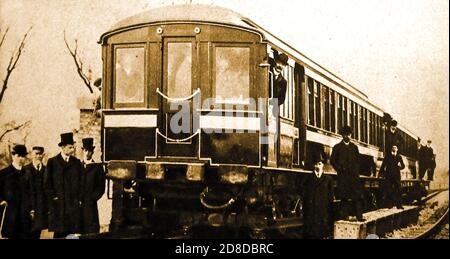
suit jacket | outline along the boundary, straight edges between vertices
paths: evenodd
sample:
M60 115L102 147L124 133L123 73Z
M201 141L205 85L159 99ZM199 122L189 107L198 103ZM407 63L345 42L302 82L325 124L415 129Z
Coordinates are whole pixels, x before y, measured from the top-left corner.
M381 174L387 179L393 180L399 182L401 178L400 171L405 168L405 166L402 157L398 154L394 157L390 152L384 159L380 168L380 174Z
M273 87L273 98L277 98L278 100L278 105L280 105L284 104L286 96L287 86L287 82L281 74L274 80Z
M355 144L351 142L347 145L342 141L333 147L330 162L334 168L337 172L337 176L338 184L337 188L339 197L342 199L361 199L363 194L362 184L361 184L359 176L359 166L360 154L358 148Z
M30 206L29 210L35 210L35 215L34 219L31 223L31 230L36 231L44 229L48 227L48 200L45 194L44 183L44 176L46 168L43 164L40 170L37 170L31 162L23 168L27 192L27 198L30 202Z
M105 173L102 164L98 163L86 164L88 165L83 164L83 169L81 178L82 184L82 195L81 218L82 222L81 226L82 230L82 233L95 233L99 232L100 225L99 224L99 220L97 202L103 195L105 191Z
M81 179L82 165L79 159L72 156L70 157L68 162L65 162L60 153L57 156L53 157L48 160L45 178L45 189L50 201L49 230L52 231L57 232L80 233L80 214L81 192Z

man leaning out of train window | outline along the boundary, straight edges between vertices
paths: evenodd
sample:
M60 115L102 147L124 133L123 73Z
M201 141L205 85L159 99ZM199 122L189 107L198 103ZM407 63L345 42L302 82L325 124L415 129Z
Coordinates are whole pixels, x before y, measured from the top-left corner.
M318 239L331 238L334 222L332 214L334 197L333 186L333 181L330 175L324 175L324 166L327 160L325 152L321 151L312 154L311 160L307 167L313 172L311 174L307 174L300 185L303 200L304 234L304 238L311 239Z
M285 78L283 77L282 72L287 65L288 63L288 57L286 54L282 53L276 57L274 61L270 62L271 64L271 68L274 76L273 83L273 95L271 100L271 104L273 105L276 99L278 101L278 105L282 105L285 101L286 94L287 88L287 82Z

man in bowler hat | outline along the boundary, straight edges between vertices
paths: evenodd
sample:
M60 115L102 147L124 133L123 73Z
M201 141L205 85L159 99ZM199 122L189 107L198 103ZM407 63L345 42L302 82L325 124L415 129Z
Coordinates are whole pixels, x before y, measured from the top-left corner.
M43 163L44 151L44 147L39 146L35 146L32 148L33 158L32 162L24 167L24 173L28 198L30 202L30 206L29 211L31 220L30 225L30 238L35 239L39 239L42 230L46 229L48 226L48 202L45 194L44 183L44 175L47 167Z
M81 233L85 234L90 233L98 233L100 229L97 202L103 195L105 191L105 175L102 164L94 161L92 157L94 153L95 146L93 144L93 138L82 138L83 148L82 146L83 154L83 162L82 160L83 167L81 179L82 193L81 220Z
M55 232L54 235L55 238L63 238L70 234L80 233L81 184L82 162L73 156L75 149L75 142L73 139L73 133L62 133L59 145L61 152L48 160L45 178L45 186L47 195L50 201L49 231Z
M11 239L19 239L28 238L27 223L29 219L29 215L26 213L27 203L25 187L23 175L23 166L28 151L24 145L15 145L12 150L12 163L7 168L0 170L0 217L4 214L3 225L1 232L1 236Z
M339 197L341 201L341 217L345 219L354 220L355 215L358 221L364 221L362 214L363 212L363 190L359 175L359 162L360 154L357 146L353 143L351 141L352 128L348 126L344 126L341 131L342 138L344 139L333 147L330 161L337 173L337 178L338 184L337 188Z
M283 77L282 73L283 69L287 66L289 57L286 54L282 53L277 56L274 61L271 62L272 71L274 76L273 81L273 93L272 100L276 100L278 101L278 105L280 105L284 104L286 95L287 87L287 80Z
M333 217L333 210L334 192L333 179L328 175L324 175L324 166L326 162L326 156L322 149L312 153L312 157L310 163L308 163L308 169L312 171L312 173L305 176L300 187L302 193L303 203L304 234L304 238L311 239L321 239L330 237L332 233Z

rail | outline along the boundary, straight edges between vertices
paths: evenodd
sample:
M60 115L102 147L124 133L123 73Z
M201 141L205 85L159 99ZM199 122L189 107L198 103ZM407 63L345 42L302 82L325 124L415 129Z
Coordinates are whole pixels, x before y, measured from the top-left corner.
M440 217L438 221L425 231L418 235L413 238L414 239L428 239L435 235L436 234L441 230L441 226L446 223L448 223L448 214L449 210L447 206L447 209L443 216Z
M4 238L2 236L2 235L4 220L7 208L8 205L6 204L4 204L4 209L3 211L1 220L0 225L0 239Z
M166 99L173 102L182 102L190 100L195 97L195 96L201 92L199 88L191 95L187 97L183 98L172 98L166 95L159 90L159 88L157 88L156 91L157 93Z
M157 134L164 138L165 139L171 142L174 142L179 143L188 141L192 139L197 135L200 134L201 130L199 129L192 135L184 139L173 139L166 136L162 134L159 130L160 129L156 129Z

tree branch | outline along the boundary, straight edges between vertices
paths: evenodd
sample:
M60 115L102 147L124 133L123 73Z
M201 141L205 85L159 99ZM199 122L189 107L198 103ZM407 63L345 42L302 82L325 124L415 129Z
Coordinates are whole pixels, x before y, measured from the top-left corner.
M25 123L18 125L14 126L11 128L4 130L6 131L1 134L3 135L0 135L0 141L2 140L5 135L13 131L16 131L24 127L25 127L31 123L31 121L26 121Z
M9 30L9 27L7 27L5 33L4 33L0 42L0 49L1 47L2 46L7 34ZM1 29L0 31L1 33Z
M0 104L2 100L5 92L8 86L8 82L10 77L16 66L19 60L22 55L26 40L30 31L31 31L32 27L32 25L24 35L19 45L17 50L14 52L9 61L6 73L6 77L3 81L2 89L0 93Z
M92 88L90 79L89 78L83 71L83 63L80 58L78 54L77 56L78 44L77 45L78 40L76 38L75 41L75 48L73 51L70 47L67 41L65 31L64 32L64 38L65 44L68 50L73 58L74 62L76 66L78 75L80 76L84 83L86 85L92 95L94 93Z

